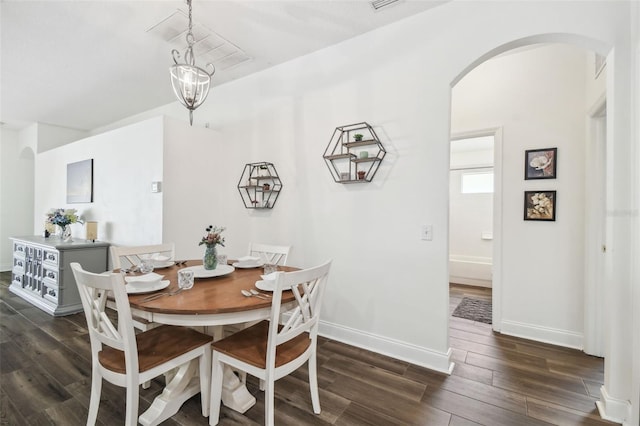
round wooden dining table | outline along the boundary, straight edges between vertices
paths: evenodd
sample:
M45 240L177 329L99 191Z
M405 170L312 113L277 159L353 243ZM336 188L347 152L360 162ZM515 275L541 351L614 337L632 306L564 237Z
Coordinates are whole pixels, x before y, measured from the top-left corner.
M271 310L270 292L256 289L255 283L262 279L263 268L232 268L229 264L220 270L231 270L228 274L207 278L196 278L193 288L171 295L164 295L153 300L145 300L155 293L128 294L132 313L135 317L156 323L194 327L203 327L203 331L213 335L215 339L222 337L220 326L262 320L269 317ZM157 424L174 415L185 401L200 391L197 369L197 362L192 362L174 373L172 377L167 377L167 383L163 391L139 418L140 423L147 425ZM255 399L232 371L225 371L223 394L223 404L237 411L244 412L255 404ZM171 292L178 289L177 275L179 270L188 267L202 268L202 260L153 270L171 283L168 287L157 292ZM241 291L251 289L260 291L264 298L244 296ZM286 304L295 300L293 294L289 291L283 292L282 303ZM279 266L277 270L286 272L299 269L293 267Z

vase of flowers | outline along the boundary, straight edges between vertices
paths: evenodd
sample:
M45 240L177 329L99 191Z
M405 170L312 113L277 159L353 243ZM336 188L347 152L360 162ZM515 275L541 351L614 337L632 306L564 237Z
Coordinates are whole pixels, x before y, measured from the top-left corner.
M69 209L53 208L47 214L47 222L60 227L60 238L65 242L72 242L72 237L70 225L74 223L83 223L77 213L77 209Z
M220 245L224 247L225 238L220 234L226 229L223 227L215 227L211 224L205 229L206 233L202 238L198 245L206 245L203 261L204 268L207 270L212 270L217 268L217 253L216 246Z
M64 242L70 242L74 241L72 239L71 226L69 225L65 225L62 229L61 237Z

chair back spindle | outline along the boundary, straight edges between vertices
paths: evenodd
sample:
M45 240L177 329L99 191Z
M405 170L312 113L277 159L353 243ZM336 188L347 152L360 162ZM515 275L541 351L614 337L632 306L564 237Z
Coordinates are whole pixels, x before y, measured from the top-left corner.
M260 258L264 263L278 265L286 266L291 247L292 246L282 246L269 244L255 243L250 243L248 253L249 251L249 256L255 256Z

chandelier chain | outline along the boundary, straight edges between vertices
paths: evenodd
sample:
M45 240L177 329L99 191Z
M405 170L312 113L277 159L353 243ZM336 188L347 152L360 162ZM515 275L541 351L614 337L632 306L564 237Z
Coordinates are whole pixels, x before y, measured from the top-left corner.
M192 46L193 42L192 25L192 0L187 0L188 6L188 15L189 23L187 39L189 46Z

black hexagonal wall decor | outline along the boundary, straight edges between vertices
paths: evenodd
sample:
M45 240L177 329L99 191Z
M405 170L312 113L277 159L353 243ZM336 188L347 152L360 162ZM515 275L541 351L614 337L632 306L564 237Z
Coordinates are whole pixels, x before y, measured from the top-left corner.
M386 152L375 131L367 122L336 127L336 128L324 153L324 159L336 183L360 183L371 182L377 171L384 157Z
M282 183L280 179L273 163L266 162L246 163L237 187L246 208L251 209L271 209L275 204L282 188Z

